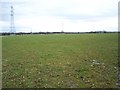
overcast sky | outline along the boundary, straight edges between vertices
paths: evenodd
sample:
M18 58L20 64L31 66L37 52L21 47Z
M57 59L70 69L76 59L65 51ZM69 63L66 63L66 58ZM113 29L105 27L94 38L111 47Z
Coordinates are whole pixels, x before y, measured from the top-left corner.
M17 33L18 32L22 31L26 32L30 32L51 31L61 31L63 26L63 30L66 31L72 32L76 31L77 32L96 31L106 30L107 31L117 31L118 29L118 1L120 0L0 0L0 17L1 15L0 22L0 30L5 32L7 31L9 32L10 31L9 26L10 28L10 10L11 10L10 6L13 5L14 9L14 21ZM63 25L62 24L63 21Z

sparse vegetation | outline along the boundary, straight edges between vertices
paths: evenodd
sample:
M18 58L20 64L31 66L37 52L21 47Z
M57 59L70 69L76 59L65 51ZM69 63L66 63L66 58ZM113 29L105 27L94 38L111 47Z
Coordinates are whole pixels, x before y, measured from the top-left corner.
M2 69L3 74L2 78L3 82L3 88L44 88L42 87L49 88L53 87L58 88L101 88L105 87L108 88L117 87L116 84L117 80L118 60L118 34L116 33L109 33L107 34L58 34L51 35L53 34L47 35L31 35L15 36L11 36L3 37L3 45L2 49L3 55L2 63L3 71Z

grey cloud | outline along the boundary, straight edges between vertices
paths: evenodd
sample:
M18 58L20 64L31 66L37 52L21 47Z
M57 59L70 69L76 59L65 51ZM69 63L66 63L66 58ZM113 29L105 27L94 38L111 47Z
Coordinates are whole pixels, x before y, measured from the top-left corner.
M91 21L95 21L111 17L117 17L117 10L115 8L111 9L110 7L110 9L102 10L99 11L94 13L93 15L89 14L84 14L83 12L79 11L78 12L80 13L76 14L72 12L70 12L71 8L77 7L76 6L76 5L78 6L79 4L74 5L76 4L74 3L75 4L69 3L68 5L66 1L66 3L61 3L55 6L56 7L51 6L51 3L50 6L46 6L49 5L44 3L46 2L41 2L43 3L40 3L36 5L34 5L34 2L33 5L33 6L36 6L31 8L32 4L32 3L28 3L27 5L23 4L24 5L19 5L19 7L21 6L18 11L20 11L19 13L23 14L23 16L26 15L28 15L32 17L33 15L33 17L48 16L53 16L57 17L59 16L67 18L73 20L78 20ZM89 7L88 8L89 10ZM83 9L84 11L84 8Z
M52 3L47 2L48 0L43 1L41 0L40 0L38 4L37 1L39 0L30 0L32 1L27 0L21 1L22 0L18 0L14 3L15 11L15 15L16 19L23 18L37 17L44 16L53 16L58 17L58 16L66 18L74 21L75 20L79 20L91 22L92 20L93 22L98 21L106 18L113 17L117 17L117 10L114 8L107 9L98 11L91 15L91 13L89 14L85 14L84 12L80 11L78 11L78 14L71 12L71 9L75 7L82 8L83 8L84 11L84 7L86 7L87 5L84 6L84 5L77 3L68 2L68 1L63 2L59 0L58 1L60 2L55 1L55 3L51 2ZM6 12L2 13L2 15L0 12L0 16L1 14L2 16L3 19L7 19L9 17L10 13L10 3L6 2L5 2L1 5L7 8ZM90 5L88 8L89 9Z

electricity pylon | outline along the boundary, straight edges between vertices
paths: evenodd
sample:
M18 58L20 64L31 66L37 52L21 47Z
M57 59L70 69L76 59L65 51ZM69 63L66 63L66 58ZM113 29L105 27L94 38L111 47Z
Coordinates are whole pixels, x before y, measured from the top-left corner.
M11 12L10 16L11 16L10 29L10 33L11 35L15 35L16 31L15 30L14 17L14 9L12 5L11 6Z

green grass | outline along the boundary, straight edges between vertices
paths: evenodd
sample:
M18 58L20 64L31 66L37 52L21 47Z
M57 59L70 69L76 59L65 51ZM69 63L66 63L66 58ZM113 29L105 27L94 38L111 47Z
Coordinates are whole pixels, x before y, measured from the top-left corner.
M2 38L0 35L0 72L2 72ZM2 73L0 75L0 89L2 89Z
M3 84L3 88L23 88L21 87L28 88L49 88L53 87L58 88L96 88L104 87L109 88L116 87L117 78L118 54L118 34L114 34L110 33L112 34L73 34L63 35L65 34L57 35L31 35L17 36L13 36L3 37L2 40L2 50L3 58L2 63L3 71L2 69L3 74L2 79ZM95 61L96 63L93 62Z

